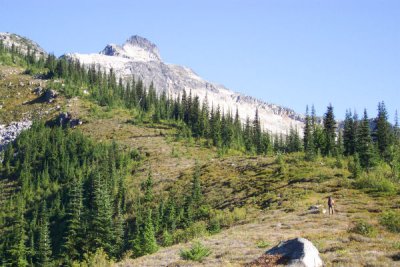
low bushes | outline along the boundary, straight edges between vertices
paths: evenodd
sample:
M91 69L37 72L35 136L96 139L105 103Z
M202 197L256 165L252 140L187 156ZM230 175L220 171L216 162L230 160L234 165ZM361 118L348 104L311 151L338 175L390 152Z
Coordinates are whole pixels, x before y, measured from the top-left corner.
M397 189L395 184L385 176L385 172L376 171L368 173L363 173L355 182L355 187L359 189L365 189L369 190L373 192L385 193L390 195L395 194Z
M380 223L384 226L390 231L396 233L400 233L400 211L387 211L382 214L380 219Z
M173 239L174 243L187 242L195 238L196 238L208 235L207 226L207 224L203 221L199 221L194 223L187 228L183 230L181 229L176 230L173 234Z
M181 250L180 253L181 258L185 260L191 260L200 262L205 258L211 254L211 250L200 243L196 241L190 249L186 250Z
M376 236L377 232L377 231L374 226L364 221L363 221L359 220L361 221L356 222L355 226L349 231L355 233L368 237L372 237Z
M211 218L212 225L218 225L221 227L229 227L233 225L239 221L244 220L246 217L247 213L245 208L234 208L233 211L223 210L214 210L211 215L212 220Z

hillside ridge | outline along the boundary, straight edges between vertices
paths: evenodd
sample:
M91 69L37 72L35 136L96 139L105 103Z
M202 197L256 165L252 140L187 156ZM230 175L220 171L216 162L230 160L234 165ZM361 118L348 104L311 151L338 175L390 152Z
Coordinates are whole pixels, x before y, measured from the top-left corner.
M170 96L175 98L182 94L184 90L188 93L190 92L194 95L199 96L201 101L207 99L210 106L219 107L224 111L233 113L238 109L240 117L243 123L247 117L253 118L257 108L264 130L268 131L273 134L287 134L291 127L297 128L301 134L304 124L304 116L295 112L294 110L274 104L268 103L250 96L235 92L223 86L205 80L188 67L162 62L157 46L145 38L135 35L121 45L111 44L107 45L100 53L86 54L72 53L64 55L71 60L78 60L86 66L94 65L99 68L105 71L109 71L113 69L117 76L126 81L130 81L133 76L142 79L147 86L153 83L158 93L165 92Z

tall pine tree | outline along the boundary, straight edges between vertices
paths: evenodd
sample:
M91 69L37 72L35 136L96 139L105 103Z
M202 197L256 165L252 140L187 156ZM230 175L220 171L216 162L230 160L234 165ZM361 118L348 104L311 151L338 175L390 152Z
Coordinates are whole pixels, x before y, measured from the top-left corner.
M343 137L344 155L349 156L349 155L353 155L355 153L356 145L356 133L354 130L356 123L354 120L352 113L349 109L348 111L347 109L344 122Z
M382 102L378 104L378 115L375 121L376 124L373 135L377 145L380 156L385 159L388 159L389 154L388 150L392 142L391 129L390 123L388 121L388 116L384 102Z
M67 220L67 229L65 238L64 249L65 258L67 262L71 263L71 261L79 259L82 254L83 240L84 236L83 235L85 230L82 219L83 215L83 193L81 177L78 174L73 180L68 192Z
M324 125L323 131L324 133L324 145L323 154L326 156L333 155L335 151L336 143L335 139L336 137L336 122L334 117L333 108L331 104L327 107L327 111L324 115L323 121Z
M46 202L44 201L43 202L39 220L39 224L38 247L37 254L38 260L38 264L41 266L50 266L52 258L52 252L50 236L49 221Z
M152 214L151 210L147 210L147 216L144 225L142 235L142 245L141 249L143 255L155 253L158 249L158 246L156 241L153 223L152 218Z
M374 154L373 145L370 132L370 125L368 117L367 112L368 111L364 110L364 115L360 125L358 128L357 139L357 152L359 156L360 161L360 165L365 169L367 169L373 166L373 162Z

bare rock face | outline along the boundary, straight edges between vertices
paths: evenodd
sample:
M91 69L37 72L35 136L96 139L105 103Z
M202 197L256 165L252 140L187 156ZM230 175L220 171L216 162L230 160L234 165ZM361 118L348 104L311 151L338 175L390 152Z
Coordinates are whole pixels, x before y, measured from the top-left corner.
M141 61L145 62L154 61L161 61L161 59L157 46L145 38L136 35L132 36L121 46L114 44L110 44L105 47L100 53L101 54L109 56L115 56L133 60L136 61Z
M73 118L72 114L68 112L63 112L59 114L55 122L57 126L68 126L72 128L74 128L77 126L82 124L83 122L78 118Z
M27 120L23 120L25 121L13 122L8 125L0 125L0 152L4 149L6 145L15 140L17 137L22 131L30 128L32 124L32 121Z
M279 255L280 258L278 263L293 267L320 267L324 265L319 255L317 248L308 240L304 238L296 238L286 241L282 242L277 246L271 249L266 252L267 255Z
M33 41L25 37L16 34L5 32L0 32L0 40L6 47L10 48L14 45L15 49L17 49L23 54L27 54L28 50L38 58L40 57L47 56L47 55L46 51Z
M43 94L44 100L49 103L52 103L57 96L58 96L58 92L55 90L51 89L47 89Z
M104 71L110 71L111 68L119 79L119 76L126 82L131 80L133 76L142 79L145 85L148 86L152 83L159 94L165 92L170 96L174 98L182 94L184 90L188 93L191 91L193 96L198 96L201 102L207 99L209 106L220 107L221 111L235 113L236 108L239 112L240 119L244 122L248 116L253 119L257 108L263 129L275 134L287 134L291 127L298 128L301 135L304 124L304 116L296 113L290 109L261 101L252 97L237 93L228 89L223 86L206 81L189 68L177 65L165 63L162 60L156 45L143 37L137 36L132 36L122 45L111 44L106 46L100 53L88 54L68 54L64 56L71 60L78 60L88 67L94 65Z
M35 88L32 92L37 95L40 96L42 94L43 90L43 88L39 86Z

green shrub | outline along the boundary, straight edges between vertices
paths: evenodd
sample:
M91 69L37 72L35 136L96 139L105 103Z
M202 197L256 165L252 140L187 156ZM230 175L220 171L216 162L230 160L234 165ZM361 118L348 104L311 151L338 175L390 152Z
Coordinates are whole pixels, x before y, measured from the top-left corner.
M373 225L370 224L364 221L360 220L361 221L356 222L355 226L350 230L351 232L359 234L365 236L370 237L372 237L376 236L377 232Z
M183 230L181 229L176 230L173 234L173 239L175 244L176 243L187 242L195 238L196 238L204 236L208 234L207 228L207 224L203 221L199 221L194 223L187 228Z
M185 231L188 237L188 240L204 236L208 234L206 222L202 221L199 221L194 223L187 228L186 227Z
M220 232L221 230L221 228L219 220L215 218L211 218L209 223L208 230L211 234L215 234Z
M258 248L266 248L270 246L271 244L267 241L261 240L259 241L258 241L256 245L257 245Z
M338 154L336 157L336 162L335 160L334 167L335 167L339 169L342 169L343 167L343 163L342 159Z
M177 230L173 232L173 243L177 243L186 242L186 236L185 231L181 229L177 229Z
M378 170L375 171L370 173L363 173L355 182L355 187L359 189L367 189L373 192L385 193L390 195L396 193L396 185L390 180L385 177L385 173Z
M388 229L389 231L397 233L400 233L400 212L398 211L388 211L383 213L380 219L380 223Z
M174 158L179 158L180 156L179 151L175 149L175 148L173 145L171 152L171 156Z
M133 148L130 152L130 158L136 161L139 161L143 159L142 155L140 153L138 149L137 151L136 147L134 150Z
M166 230L165 229L162 235L162 246L167 247L167 246L171 246L172 245L174 240L173 241L173 236Z
M190 249L186 250L184 249L180 251L180 255L182 259L187 260L191 260L201 262L208 256L211 254L211 250L200 243L199 242L195 242Z
M232 214L233 220L235 223L241 220L244 220L246 218L247 214L247 212L245 208L233 208L235 209L231 212Z
M95 253L92 253L84 254L84 260L81 262L73 262L72 266L77 267L109 267L114 265L113 261L109 259L108 255L104 251L102 248L98 248Z
M348 169L352 174L352 178L359 178L361 171L361 167L359 157L357 153L353 156L352 160L349 161L348 165Z
M234 208L234 210L233 211L225 210L215 210L211 213L211 217L210 221L213 221L214 224L218 223L214 221L218 221L220 227L229 227L238 222L239 221L243 220L246 218L247 212L245 208Z
M287 174L287 164L286 164L282 154L279 153L276 158L275 163L278 165L275 171L276 174L281 175L283 176Z

